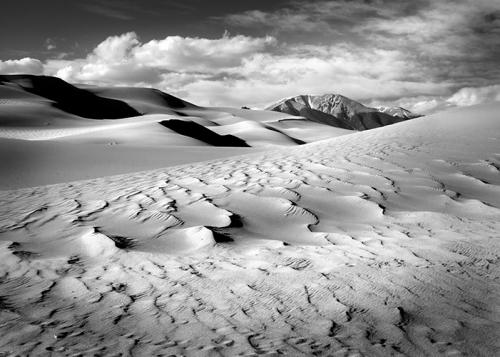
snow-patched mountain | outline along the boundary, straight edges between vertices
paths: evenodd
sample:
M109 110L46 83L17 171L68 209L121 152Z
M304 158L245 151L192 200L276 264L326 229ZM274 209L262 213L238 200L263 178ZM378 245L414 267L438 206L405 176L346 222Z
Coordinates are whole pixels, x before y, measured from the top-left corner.
M380 106L376 108L376 109L381 112L394 116L405 119L411 119L419 117L423 116L422 115L414 113L402 107L390 107Z
M301 95L291 98L287 98L269 106L265 109L304 117L312 121L319 122L333 126L347 129L364 130L383 126L396 123L410 118L410 116L402 115L403 111L392 110L387 113L376 108L368 107L358 102L344 96L337 94L326 94L324 95ZM401 108L410 114L412 118L417 117L408 111Z

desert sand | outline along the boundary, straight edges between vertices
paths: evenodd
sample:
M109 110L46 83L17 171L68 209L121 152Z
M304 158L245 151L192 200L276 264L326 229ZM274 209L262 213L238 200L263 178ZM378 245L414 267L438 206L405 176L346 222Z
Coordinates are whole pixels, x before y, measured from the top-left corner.
M111 88L83 85L75 86L54 77L22 75L0 76L0 159L2 163L2 174L0 178L0 190L35 186L128 173L231 156L285 146L295 146L352 133L352 131L312 122L304 118L271 111L228 108L209 108L201 107L152 88L115 87Z
M0 192L0 353L19 355L99 355L250 356L255 355L408 356L493 356L499 354L500 322L500 107L499 103L453 110L376 129L295 146L267 145L265 151L152 170ZM31 143L49 145L45 150L61 151L52 145L97 145L94 149L108 145L112 136L124 148L141 147L128 127L99 130L101 142L87 132L77 132ZM219 123L217 135L245 133L238 137L248 142L271 143L258 133L268 120L240 120L245 114L212 109L199 118ZM26 141L12 139L13 127L2 145ZM297 130L277 121L281 132ZM57 179L49 175L41 185ZM22 181L17 187L34 184ZM22 135L32 135L34 128Z

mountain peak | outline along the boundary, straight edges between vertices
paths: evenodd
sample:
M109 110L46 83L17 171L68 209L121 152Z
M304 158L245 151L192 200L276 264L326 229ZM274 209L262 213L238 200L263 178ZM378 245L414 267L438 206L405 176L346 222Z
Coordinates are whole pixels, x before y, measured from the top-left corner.
M404 120L415 118L419 116L403 108L385 108L381 109L368 107L354 100L339 94L330 93L321 95L312 95L304 94L284 99L266 108L268 110L276 111L305 117L307 119L347 129L364 130L391 124Z

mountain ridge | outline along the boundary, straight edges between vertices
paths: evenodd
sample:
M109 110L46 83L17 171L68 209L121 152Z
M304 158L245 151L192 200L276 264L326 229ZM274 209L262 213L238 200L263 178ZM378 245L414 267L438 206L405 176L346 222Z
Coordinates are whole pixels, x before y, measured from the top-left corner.
M361 103L339 94L334 94L312 95L305 94L283 99L265 108L267 110L275 111L303 117L309 120L346 129L361 130L365 130L396 123L402 121L415 118L420 116L400 107L388 107L374 108L366 106Z

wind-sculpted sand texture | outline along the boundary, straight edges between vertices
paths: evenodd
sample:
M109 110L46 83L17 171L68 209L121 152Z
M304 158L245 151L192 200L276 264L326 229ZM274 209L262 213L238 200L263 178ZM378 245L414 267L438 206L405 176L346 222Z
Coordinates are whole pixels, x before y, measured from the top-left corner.
M0 271L0 353L18 355L169 355L186 356L319 355L323 356L456 355L489 356L499 354L500 322L500 125L498 105L446 113L303 146L164 169L49 186L1 192Z

